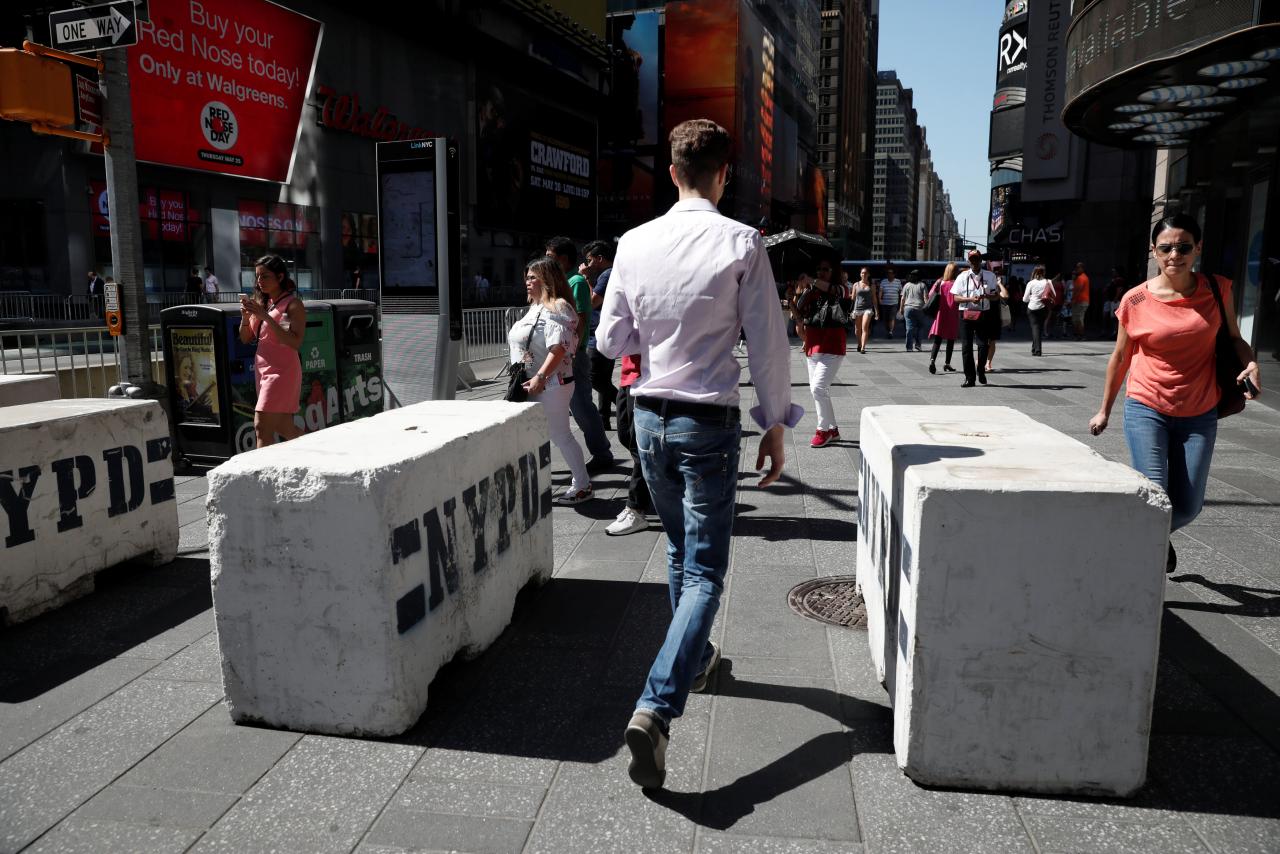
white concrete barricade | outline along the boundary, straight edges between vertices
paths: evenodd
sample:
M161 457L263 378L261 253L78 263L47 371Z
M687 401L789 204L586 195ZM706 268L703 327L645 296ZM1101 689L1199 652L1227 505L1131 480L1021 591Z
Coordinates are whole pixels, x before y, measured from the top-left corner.
M176 554L179 534L167 418L155 401L81 399L44 401L0 408L0 623L23 621L92 590L94 572L133 558L145 557L156 563L170 562Z
M1163 599L1171 504L1162 489L1126 465L1108 461L1075 440L1007 407L880 406L863 409L860 430L861 473L857 572L867 611L872 658L893 702L897 763L912 779L924 784L1010 790L1127 795L1144 782Z
M426 708L429 682L456 653L477 654L494 641L510 621L516 594L529 580L550 578L552 567L550 448L545 413L537 404L438 401L418 404L327 429L284 444L238 455L210 472L208 506L214 606L226 694L233 719L320 733L388 736L411 728Z
M50 374L16 374L12 375L0 375L0 407L60 399L61 395L57 376Z

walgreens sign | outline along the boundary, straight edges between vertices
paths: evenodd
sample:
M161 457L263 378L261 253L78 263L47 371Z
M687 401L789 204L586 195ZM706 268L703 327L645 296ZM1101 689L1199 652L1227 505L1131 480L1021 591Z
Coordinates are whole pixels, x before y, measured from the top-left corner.
M289 181L303 109L319 49L323 26L320 22L265 0L150 0L150 22L138 21L139 42L128 50L138 160L279 182Z

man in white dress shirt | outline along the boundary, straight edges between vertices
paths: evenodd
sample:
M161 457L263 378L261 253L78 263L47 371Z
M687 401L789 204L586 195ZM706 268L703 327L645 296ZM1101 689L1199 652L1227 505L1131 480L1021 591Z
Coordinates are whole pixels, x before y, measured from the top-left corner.
M999 288L993 273L982 268L982 254L974 248L969 254L970 269L959 274L952 286L952 292L961 314L962 355L965 377L962 387L974 387L976 378L981 385L987 385L985 369L988 360L989 338L987 311L998 304ZM978 343L977 362L974 361L974 340L976 336ZM971 319L965 315L977 312L978 316Z
M721 653L709 640L728 565L740 443L739 364L733 353L740 329L746 334L750 372L758 403L749 412L762 431L756 467L771 465L759 484L765 487L778 479L784 463L784 427L793 427L804 411L791 400L788 342L769 261L756 229L722 216L716 208L729 179L732 139L714 122L703 119L684 122L671 131L671 176L680 198L668 213L625 234L619 243L597 333L597 348L606 358L639 353L642 374L633 385L635 433L645 481L668 538L669 592L674 616L624 736L632 755L630 777L645 789L662 787L670 722L682 714L689 693L704 690Z

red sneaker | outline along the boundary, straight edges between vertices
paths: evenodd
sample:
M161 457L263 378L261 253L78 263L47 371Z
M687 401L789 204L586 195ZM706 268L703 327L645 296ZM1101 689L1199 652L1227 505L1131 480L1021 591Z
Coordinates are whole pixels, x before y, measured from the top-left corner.
M823 447L830 443L833 439L831 432L819 429L815 433L810 443L811 448L818 448Z
M834 427L829 431L829 436L832 441L840 439L840 433L838 427Z

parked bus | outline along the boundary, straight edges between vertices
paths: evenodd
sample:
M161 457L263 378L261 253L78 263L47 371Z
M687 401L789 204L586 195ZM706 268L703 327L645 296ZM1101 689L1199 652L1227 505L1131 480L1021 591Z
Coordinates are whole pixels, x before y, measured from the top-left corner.
M850 283L856 283L859 279L859 271L864 267L869 268L871 281L878 284L885 276L886 267L892 266L898 279L905 282L909 273L913 270L919 270L921 282L931 285L941 277L949 261L941 260L920 261L916 260L845 260L841 262L842 269L848 274ZM957 266L956 273L968 268L968 264L960 259L954 259Z

